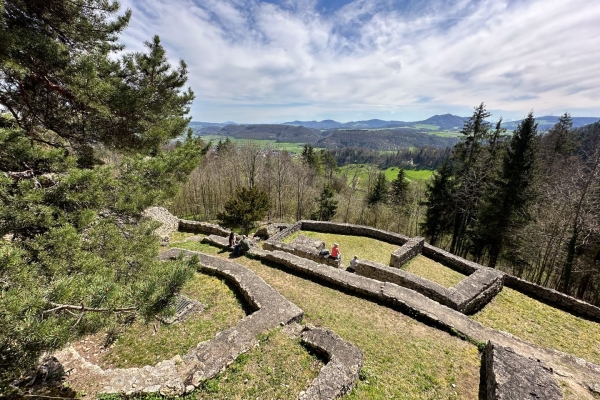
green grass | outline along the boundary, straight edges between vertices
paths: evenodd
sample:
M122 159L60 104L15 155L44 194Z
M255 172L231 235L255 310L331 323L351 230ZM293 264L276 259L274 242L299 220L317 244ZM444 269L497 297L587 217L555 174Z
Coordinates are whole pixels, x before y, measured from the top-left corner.
M405 178L411 181L427 181L432 175L434 171L430 170L405 170ZM390 167L384 171L387 180L391 181L396 179L400 168L398 167Z
M418 255L402 266L402 269L417 275L448 288L455 285L467 277L466 276L426 257L421 255Z
M183 322L171 325L165 325L157 322L146 324L138 321L133 323L117 340L109 352L105 353L102 359L104 367L116 367L123 368L153 365L159 361L171 358L178 354L183 355L202 341L211 339L216 333L236 324L245 314L235 295L223 281L217 278L198 273L183 289L183 294L191 298L198 300L205 305L204 311L195 314ZM154 333L154 326L158 328Z
M348 265L353 256L357 255L359 259L365 259L388 265L390 260L390 256L392 252L399 248L399 246L373 239L357 236L344 235L324 233L308 231L298 231L286 238L283 242L290 243L296 236L302 235L324 241L327 249L331 249L334 243L338 242L342 257L342 264Z
M279 150L291 152L298 154L302 153L304 143L278 142L276 140L256 139L241 139L230 136L214 135L205 135L200 137L206 142L211 141L216 144L220 141L225 141L227 137L231 140L230 141L236 144L240 144L249 143L256 144L262 147L271 149L275 150Z
M396 311L361 298L345 294L339 291L290 274L282 270L242 256L235 260L251 269L282 294L305 311L304 322L332 329L343 338L358 346L364 354L364 363L360 380L350 394L342 398L348 399L478 399L480 358L476 346L438 330L422 324ZM219 253L219 249L195 242L186 242L187 248L227 257L227 253ZM284 387L278 387L262 398L294 398L298 395L283 394ZM240 385L219 380L219 391L235 392ZM263 385L261 378L247 381L246 386ZM248 353L248 364L256 357L261 357L255 351ZM267 356L260 363L274 362L268 360L271 356Z
M229 368L215 378L205 382L201 388L194 393L197 399L269 399L273 398L286 399L296 398L299 392L306 389L310 383L318 374L323 364L318 358L309 354L300 342L299 338L293 339L284 334L278 329L260 337L260 345L245 354L241 354Z
M473 319L493 328L509 332L525 340L540 346L556 349L585 359L596 364L600 364L600 324L580 318L542 303L509 288L505 287L483 310L473 316Z
M413 124L413 127L417 129L427 129L431 130L436 131L439 129L439 126L430 124Z
M359 186L364 187L368 180L368 176L367 167L363 164L352 164L341 167L342 172L348 171L347 175L348 177L348 183L351 183L354 172L350 169L355 168L359 168L358 178L359 176ZM432 175L434 171L430 170L409 170L405 169L405 178L411 181L427 181ZM391 167L383 171L386 177L389 182L397 178L399 167Z

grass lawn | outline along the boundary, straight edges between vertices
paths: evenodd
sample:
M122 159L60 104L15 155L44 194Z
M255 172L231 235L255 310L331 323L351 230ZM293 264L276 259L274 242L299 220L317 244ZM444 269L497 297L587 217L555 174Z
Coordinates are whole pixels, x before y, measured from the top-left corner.
M405 178L411 181L427 181L432 175L434 171L432 170L405 170ZM398 173L400 169L399 167L390 167L384 171L387 180L391 182L397 178Z
M240 144L249 143L257 144L273 150L283 150L297 154L301 154L303 149L304 143L278 142L276 140L246 139L239 139L231 136L211 135L205 135L200 137L206 142L211 141L216 144L220 141L218 140L225 141L228 136L230 141L236 144Z
M505 287L483 310L473 316L473 319L493 328L509 332L529 342L545 347L556 349L587 360L600 365L600 324L577 317L530 298L514 290Z
M353 256L357 255L359 259L365 259L388 265L390 260L390 256L392 252L399 248L399 246L391 244L374 239L356 236L335 234L306 231L298 231L284 239L284 243L290 243L297 235L302 235L324 241L326 248L330 250L334 243L338 242L342 257L342 264L348 265Z
M193 315L183 322L171 325L164 325L157 321L148 325L138 321L133 323L117 340L108 352L104 353L101 360L104 367L118 367L123 368L153 365L159 361L171 358L177 354L183 355L202 341L210 339L218 332L236 324L245 314L236 296L226 284L219 278L198 273L183 289L183 294L199 301L205 305L204 311ZM157 327L156 333L153 326Z
M402 266L402 269L427 279L448 288L455 285L467 277L464 275L432 260L422 255L418 255Z
M394 310L293 275L259 261L242 257L235 260L251 269L282 294L305 311L303 322L332 329L343 338L358 346L364 354L364 364L359 383L344 399L478 399L480 358L476 347L455 337L420 323ZM285 370L282 366L283 360L275 359L260 348L248 353L248 362L272 365L271 375L256 374L245 383L242 379L219 381L219 391L250 393L248 387L264 384L264 380ZM189 241L183 244L186 248L227 257L229 253L219 253L219 249L203 244ZM295 398L297 394L292 395L281 386L258 398ZM205 396L203 388L199 396ZM305 384L305 377L299 378Z

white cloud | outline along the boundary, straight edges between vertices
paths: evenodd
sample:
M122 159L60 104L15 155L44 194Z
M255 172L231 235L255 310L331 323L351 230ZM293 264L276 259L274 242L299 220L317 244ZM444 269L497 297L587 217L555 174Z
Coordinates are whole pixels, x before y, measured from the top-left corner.
M286 3L282 6L253 0L128 0L121 2L134 10L132 22L123 39L130 49L139 50L141 42L159 34L171 57L185 59L189 66L190 84L198 97L192 109L195 120L255 122L332 118L343 120L373 118L410 120L440 112L470 114L472 107L483 101L500 116L519 118L533 108L537 115L570 111L574 114L600 115L600 38L600 2L593 0L544 1L538 0L510 2L502 0L408 1L399 6L393 1L357 0L328 15L318 14L315 0Z

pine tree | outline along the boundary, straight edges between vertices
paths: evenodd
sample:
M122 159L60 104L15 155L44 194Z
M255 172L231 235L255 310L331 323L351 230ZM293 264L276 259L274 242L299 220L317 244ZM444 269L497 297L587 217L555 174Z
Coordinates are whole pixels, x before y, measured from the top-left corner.
M251 188L243 187L236 190L235 194L230 198L224 206L224 211L219 213L217 216L223 226L233 228L241 228L246 235L254 226L255 222L263 219L270 207L268 194L263 190L255 186Z
M405 172L403 169L399 169L397 177L391 182L391 189L389 194L390 200L392 204L401 206L405 204L407 200L408 190L409 186L409 182L405 178Z
M338 202L334 198L334 193L333 189L329 186L325 186L322 191L319 197L315 199L318 205L318 209L314 214L313 212L312 218L317 220L324 221L330 221L335 215L337 208Z
M537 146L537 125L532 113L529 113L514 132L506 152L504 156L502 170L499 178L487 193L485 204L480 213L481 225L486 228L483 234L489 247L489 267L494 268L496 264L501 251L509 235L525 225L530 219L530 208L534 204L536 197L535 185L537 158L536 150Z
M388 196L389 192L388 183L384 173L380 171L373 186L369 192L367 196L367 204L370 206L374 206L381 203L386 203L388 200Z
M198 164L201 148L191 137L168 152L163 145L185 132L189 120L186 116L193 94L189 89L183 92L187 71L183 62L173 71L157 36L147 44L147 53L126 53L119 59L118 35L127 25L130 14L117 15L119 3L100 0L11 0L0 4L0 109L6 111L0 118L0 235L10 235L13 239L0 244L0 381L17 375L31 366L42 352L59 348L69 341L120 322L129 314L148 319L168 309L176 293L193 274L195 262L162 263L157 260L158 240L152 233L157 224L141 218L140 211L151 205L165 201L176 193L178 186Z
M453 224L454 208L454 202L453 195L455 182L453 175L453 170L449 162L445 161L433 175L431 180L427 183L426 200L423 204L427 207L425 217L425 221L421 224L421 228L425 236L429 238L429 242L434 246L443 235L451 232Z

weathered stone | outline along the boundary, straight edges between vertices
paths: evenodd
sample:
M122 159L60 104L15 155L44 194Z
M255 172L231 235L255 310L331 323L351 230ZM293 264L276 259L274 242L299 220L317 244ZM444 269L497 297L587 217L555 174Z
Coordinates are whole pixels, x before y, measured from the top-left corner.
M387 242L392 244L396 244L401 246L410 239L406 236L366 226L332 222L328 221L317 221L301 220L299 229L309 231L328 233L334 233L346 235L359 236L367 237Z
M281 241L285 238L291 235L301 229L301 224L302 223L298 222L294 224L293 224L282 230L278 233L274 235L269 238L271 241Z
M179 219L179 230L184 232L199 233L209 235L216 235L226 237L228 237L231 231L224 228L218 225L202 222L194 221Z
M291 243L292 246L297 247L313 248L319 251L324 249L325 245L324 241L312 238L302 235L298 235Z
M319 250L313 247L309 247L289 245L282 242L274 241L270 241L263 242L263 249L270 251L281 251L296 255L316 262L320 264L324 264L338 268L341 267L341 258L332 258L327 255L321 255Z
M401 268L404 264L422 252L423 247L424 243L424 238L420 237L414 237L409 240L405 243L398 249L391 254L390 261L390 265L397 268Z
M477 270L484 267L483 266L474 262L466 260L442 249L432 246L425 242L422 252L425 256L433 260L460 272L466 275L470 275Z
M487 400L518 400L531 399L556 400L564 398L557 382L554 378L552 371L537 360L533 360L516 354L513 349L496 345L490 341L486 346L485 357Z
M165 246L169 246L169 235L174 232L178 231L179 222L179 218L173 215L166 209L162 207L150 207L142 212L142 216L146 217L161 223L161 226L157 228L154 232L160 239L161 245Z
M257 237L263 240L266 240L279 233L283 230L288 228L291 225L287 224L276 223L272 223L267 225L259 227L259 229L255 232L254 237Z
M493 269L482 267L450 289L452 293L451 298L456 305L455 309L466 314L473 314L481 309L502 290L505 274Z
M345 341L332 331L321 328L312 327L308 326L302 334L302 340L303 344L324 355L328 360L327 364L322 368L319 374L313 381L310 387L299 395L299 400L320 399L334 399L340 397L351 390L358 379L362 364L363 355L361 351L355 346Z
M304 311L286 299L254 273L243 266L221 258L208 256L200 253L176 249L171 249L161 254L160 259L174 259L182 252L186 257L198 255L202 264L201 271L206 271L224 278L237 288L255 312L245 317L236 325L217 334L213 339L200 343L183 357L176 357L160 362L154 366L146 366L141 368L113 369L104 370L86 361L72 347L55 355L66 368L76 364L80 368L101 387L103 393L123 393L129 395L146 392L159 393L166 396L179 396L190 391L204 380L212 378L238 357L242 353L252 348L257 341L258 334L288 323L301 320Z

